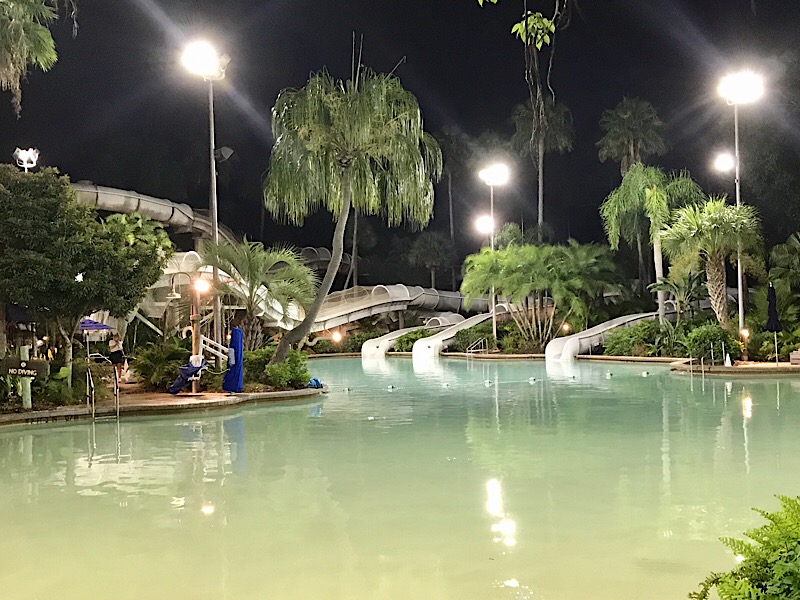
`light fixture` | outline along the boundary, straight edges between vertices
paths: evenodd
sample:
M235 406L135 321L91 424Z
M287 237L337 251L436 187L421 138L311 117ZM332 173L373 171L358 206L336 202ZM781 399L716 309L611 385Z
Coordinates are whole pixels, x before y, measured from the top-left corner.
M722 172L728 172L732 171L735 167L735 157L728 152L724 152L717 155L714 161L714 166L715 170Z
M185 48L181 58L181 62L188 71L194 74L202 76L205 79L214 80L224 78L225 69L230 61L230 57L227 54L219 55L213 45L206 41L201 40L189 43Z
M743 71L727 75L721 79L718 88L719 93L730 105L746 104L753 103L762 97L764 92L764 85L763 78L759 75L750 70L743 70Z
M339 331L334 331L332 334L331 338L334 343L339 343L342 341L343 337L342 333Z
M482 234L487 235L491 234L494 230L494 222L493 218L489 215L481 215L476 219L475 223L475 227L478 232Z
M196 292L200 294L207 293L211 289L211 285L209 281L203 278L199 278L194 280L193 286Z
M509 169L505 164L499 163L495 163L479 171L478 175L483 182L492 187L502 185L508 182L510 175Z
M566 333L568 333L571 329L571 324L567 322L564 322L561 327L563 332Z
M174 300L178 300L182 298L182 295L176 290L174 286L173 286L171 291L166 295L166 300L170 301Z
M17 147L13 153L13 157L15 160L18 167L23 168L26 173L30 169L35 167L38 161L39 155L39 151L34 148L22 149Z

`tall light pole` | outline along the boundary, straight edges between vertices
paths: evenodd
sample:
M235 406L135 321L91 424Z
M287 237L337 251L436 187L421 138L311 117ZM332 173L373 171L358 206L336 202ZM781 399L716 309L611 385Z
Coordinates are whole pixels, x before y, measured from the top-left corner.
M217 184L214 105L214 95L213 82L223 79L225 75L225 70L231 58L226 54L220 56L212 45L205 41L194 41L185 47L182 57L182 63L191 73L201 76L208 84L209 128L209 153L210 175L209 209L212 226L212 240L215 245L219 243L217 197ZM221 299L219 294L215 294L213 301L213 340L219 344L222 340ZM213 267L212 275L215 287L219 279L217 267Z
M481 170L478 175L483 182L489 186L490 190L490 215L489 219L490 227L490 248L494 251L495 226L493 206L494 204L494 187L500 185L507 183L510 174L507 166L501 163L495 163ZM490 299L491 305L493 334L495 347L497 346L497 330L496 307L494 289L493 285Z
M728 104L734 106L734 137L735 147L733 164L735 172L735 192L736 206L741 206L740 172L739 135L739 105L752 103L758 100L763 94L764 89L763 78L751 71L747 70L728 75L722 78L718 87L718 91ZM741 250L737 254L737 284L739 327L740 332L745 331L744 282L744 276L741 257Z

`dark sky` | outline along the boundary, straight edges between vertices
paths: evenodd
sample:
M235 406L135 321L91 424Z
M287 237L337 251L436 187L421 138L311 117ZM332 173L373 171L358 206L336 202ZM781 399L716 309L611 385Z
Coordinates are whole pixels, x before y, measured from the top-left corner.
M54 26L60 59L50 73L32 72L24 86L22 119L15 121L10 105L0 105L0 156L9 157L16 146L40 148L44 164L56 166L76 180L85 179L206 207L207 108L203 84L184 72L178 61L183 42L204 33L233 58L217 95L217 145L235 149L234 159L220 166L220 219L227 224L258 238L260 211L259 184L272 145L268 114L280 89L302 86L310 73L326 67L335 77L349 76L352 32L364 35L363 64L387 72L404 59L396 71L406 87L418 96L430 132L452 124L475 136L490 128L509 135L512 106L526 99L521 46L508 32L521 11L521 0L504 0L480 9L474 0L80 0L79 33L72 39L69 21ZM654 161L667 168L688 168L708 192L731 192L732 187L709 171L711 152L732 145L732 111L715 93L717 81L727 70L745 64L766 71L770 91L759 110L780 102L781 54L796 45L800 14L797 0L758 0L753 14L750 0L581 0L582 12L559 36L552 84L559 100L572 109L577 135L574 152L546 160L546 217L560 234L586 241L602 239L597 206L620 179L616 164L599 164L596 151L600 113L628 95L650 100L668 125L669 154ZM528 163L520 162L511 185L497 193L497 216L510 220L535 221L535 192ZM457 225L464 250L474 250L479 244L469 225L475 214L486 209L489 193L472 178L457 183ZM266 242L288 240L301 245L329 245L329 217L321 215L300 231L267 223ZM439 186L433 228L447 230L445 187Z

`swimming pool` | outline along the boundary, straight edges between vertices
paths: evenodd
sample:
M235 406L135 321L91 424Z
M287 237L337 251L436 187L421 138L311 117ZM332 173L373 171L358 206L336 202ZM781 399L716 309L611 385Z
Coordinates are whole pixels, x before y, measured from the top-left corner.
M665 367L595 364L545 368L544 362L482 362L451 359L425 366L403 358L364 363L356 359L320 359L310 363L312 372L331 387L324 400L296 405L256 406L230 411L0 431L0 587L4 598L381 599L682 599L711 569L728 569L734 560L717 539L761 523L750 507L776 508L773 494L800 493L800 383L789 379L714 379L671 374Z

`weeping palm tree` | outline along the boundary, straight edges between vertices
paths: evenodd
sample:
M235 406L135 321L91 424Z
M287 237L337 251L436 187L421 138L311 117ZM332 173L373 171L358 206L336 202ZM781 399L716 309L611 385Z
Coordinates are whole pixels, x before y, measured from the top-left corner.
M704 266L708 291L712 307L720 325L728 328L729 320L726 302L726 282L725 263L740 252L747 262L757 264L762 242L756 208L747 205L737 206L727 205L724 197L713 197L701 205L690 205L677 210L672 225L663 228L661 235L665 251L669 256Z
M55 44L48 27L57 17L56 2L52 0L0 0L0 89L10 91L15 112L19 117L21 109L21 84L30 66L36 66L46 71L54 65L57 59Z
M456 258L455 249L450 239L445 235L436 231L426 230L417 235L409 250L406 259L411 266L421 266L429 270L431 278L431 287L436 288L436 269L451 266Z
M636 244L640 262L639 273L641 287L646 286L643 253L643 240L649 225L649 240L653 248L653 260L656 282L664 277L660 230L669 222L671 209L703 201L703 191L687 172L666 174L659 168L635 164L625 174L619 187L610 194L601 205L600 210L604 228L612 249L617 249L621 238L632 244ZM663 323L665 315L666 290L658 288L657 292L659 316Z
M524 157L530 157L537 170L538 192L538 216L537 223L540 231L543 225L544 187L544 157L546 153L557 152L561 154L573 150L574 132L571 113L565 105L555 102L548 96L543 103L544 114L541 118L533 109L530 101L514 106L512 118L515 126L515 132L512 138L512 146Z
M285 247L264 248L263 244L246 240L242 244L219 243L207 243L203 249L202 257L205 264L217 268L228 275L230 279L219 284L221 293L234 297L244 308L245 314L242 325L244 336L244 348L249 351L262 347L265 312L271 309L280 314L286 314L292 304L305 308L312 303L316 289L316 277L297 252Z
M341 262L345 229L351 205L362 215L381 215L391 227L406 222L418 227L425 225L431 217L433 205L433 181L441 176L442 158L438 144L423 128L422 116L416 96L404 89L396 77L360 69L350 81L337 81L325 72L314 74L303 89L288 89L281 92L273 109L273 132L276 142L271 155L264 189L265 207L275 218L298 225L320 208L328 209L336 222L331 259L314 301L302 322L283 336L272 360L281 363L292 344L300 342L309 332L330 289Z
M601 116L600 127L604 135L597 143L599 160L603 162L609 159L619 162L622 176L636 163L641 163L649 157L655 155L663 155L666 151L666 145L663 137L665 124L659 118L655 109L649 102L636 98L625 98L613 109L604 111Z

